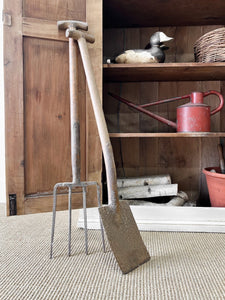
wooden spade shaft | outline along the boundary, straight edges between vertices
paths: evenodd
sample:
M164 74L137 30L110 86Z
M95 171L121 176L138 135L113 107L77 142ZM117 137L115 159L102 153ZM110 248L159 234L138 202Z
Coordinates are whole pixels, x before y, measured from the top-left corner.
M117 187L117 180L116 171L113 153L112 147L108 132L106 123L101 104L101 102L92 67L90 60L89 54L86 41L84 37L80 37L77 41L79 46L85 72L90 94L92 101L92 105L94 112L98 129L100 139L104 158L106 170L108 191L108 200L110 205L114 206L118 206L119 203Z

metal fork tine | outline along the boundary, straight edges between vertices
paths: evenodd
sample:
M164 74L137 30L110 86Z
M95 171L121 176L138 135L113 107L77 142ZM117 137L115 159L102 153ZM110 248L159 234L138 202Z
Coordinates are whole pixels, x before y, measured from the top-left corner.
M102 221L100 214L99 213L100 225L102 238L103 248L103 252L106 252L105 248L105 244L104 231ZM100 187L98 183L96 184L97 188L97 195L98 203L98 207L101 207L100 192Z
M69 218L69 227L68 242L68 256L72 255L71 254L71 196L72 190L71 192L71 188L69 185L69 191L68 202Z
M51 242L50 258L52 258L53 254L53 249L54 235L55 227L56 211L57 195L57 185L54 186L53 195L53 210L52 225L51 241Z
M83 186L83 205L84 221L85 237L85 252L88 256L88 243L87 228L87 217L86 202L86 188L87 187Z

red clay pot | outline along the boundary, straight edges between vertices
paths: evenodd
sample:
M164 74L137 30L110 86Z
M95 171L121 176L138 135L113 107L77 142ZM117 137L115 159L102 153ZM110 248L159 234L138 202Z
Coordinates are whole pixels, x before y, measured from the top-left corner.
M204 175L205 173L208 188L211 205L213 207L225 207L225 174L218 173L220 172L220 168L218 167L209 167L204 169L203 170ZM212 172L209 171L213 169L217 172L216 173Z

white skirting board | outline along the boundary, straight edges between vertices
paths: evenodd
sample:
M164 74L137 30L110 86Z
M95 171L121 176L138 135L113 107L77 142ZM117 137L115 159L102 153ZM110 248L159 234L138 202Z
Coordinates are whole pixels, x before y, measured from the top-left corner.
M196 232L210 232L225 233L225 208L219 208L209 207L205 208L201 207L169 207L135 206L130 206L134 217L138 227L142 231L173 231ZM100 229L99 217L98 208L88 208L87 213L88 229ZM83 229L84 225L83 210L81 209L79 212L78 227Z

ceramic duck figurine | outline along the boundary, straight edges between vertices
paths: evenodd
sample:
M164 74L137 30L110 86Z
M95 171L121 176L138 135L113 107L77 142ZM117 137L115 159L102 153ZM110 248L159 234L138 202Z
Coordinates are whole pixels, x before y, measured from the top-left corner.
M167 36L162 32L156 32L151 36L150 41L150 48L148 49L141 49L127 50L116 57L115 60L116 63L124 63L128 64L137 63L163 63L165 59L164 49L168 49L161 43L172 40L173 38Z

